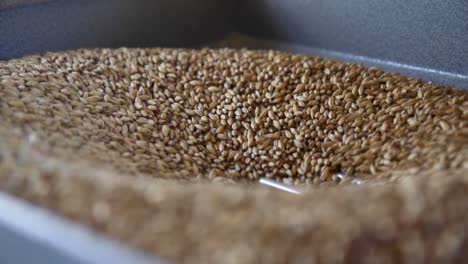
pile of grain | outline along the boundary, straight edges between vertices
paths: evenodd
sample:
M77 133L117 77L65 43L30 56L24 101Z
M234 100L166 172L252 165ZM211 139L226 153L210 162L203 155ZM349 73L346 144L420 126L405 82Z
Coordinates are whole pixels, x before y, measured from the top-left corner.
M395 260L424 261L428 259L453 260L467 248L468 198L468 95L465 91L439 86L372 68L326 60L320 58L272 51L152 49L74 50L0 62L0 188L30 200L148 251L182 262L280 263L315 259L326 260L352 260L366 255L370 261L377 255ZM297 198L250 184L260 177L269 177L289 183L303 185L306 193ZM335 185L338 171L367 180L366 186ZM210 180L245 183L227 185L213 184ZM402 179L383 187L378 184ZM312 187L323 182L328 187Z

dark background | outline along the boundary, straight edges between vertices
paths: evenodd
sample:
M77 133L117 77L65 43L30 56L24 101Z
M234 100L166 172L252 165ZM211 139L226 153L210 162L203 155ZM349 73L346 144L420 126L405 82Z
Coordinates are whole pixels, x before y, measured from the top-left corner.
M241 33L240 45L252 48L275 48L322 55L328 57L380 67L443 84L468 88L468 2L461 0L442 1L436 0L355 0L351 1L339 0L196 0L6 0L0 2L0 60L41 52L89 47L152 47L156 46L175 47L197 47L209 45L224 39L233 32Z

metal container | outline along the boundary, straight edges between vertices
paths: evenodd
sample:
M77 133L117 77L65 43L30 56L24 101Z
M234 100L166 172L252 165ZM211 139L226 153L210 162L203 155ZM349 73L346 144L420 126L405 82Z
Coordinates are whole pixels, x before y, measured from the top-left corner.
M287 50L309 54L315 54L348 62L357 62L416 77L439 84L468 89L468 5L464 0L442 1L405 0L384 1L358 0L353 1L333 0L232 0L226 1L210 0L0 0L0 59L16 58L30 54L80 48L109 47L156 47L191 47L214 46L225 43L238 47ZM86 229L56 217L50 212L27 205L17 199L0 194L0 263L44 262L51 263L118 263L146 263L148 257L104 239Z

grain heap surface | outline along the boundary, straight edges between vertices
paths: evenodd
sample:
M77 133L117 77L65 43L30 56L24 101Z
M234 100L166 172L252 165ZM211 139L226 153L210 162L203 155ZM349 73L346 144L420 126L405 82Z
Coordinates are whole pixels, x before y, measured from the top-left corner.
M273 51L156 49L100 49L69 51L0 62L0 188L58 212L107 234L149 251L180 262L280 263L318 259L324 261L344 260L351 261L364 256L372 263L374 256L382 259L423 262L429 259L457 261L467 247L468 207L468 95L465 91L439 86L377 69L325 60L321 58ZM297 197L246 185L259 177L268 177L305 187L305 194ZM338 171L364 179L365 186L336 185ZM211 180L245 183L230 185L213 184ZM322 183L329 187L312 187Z

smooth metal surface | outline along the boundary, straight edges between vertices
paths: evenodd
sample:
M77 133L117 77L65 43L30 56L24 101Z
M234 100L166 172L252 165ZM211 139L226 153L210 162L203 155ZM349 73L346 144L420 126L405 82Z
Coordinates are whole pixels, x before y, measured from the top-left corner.
M49 0L44 3L37 3L11 8L0 9L0 60L49 51L56 51L83 48L110 47L153 47L157 46L176 47L193 47L207 45L224 37L233 30L234 23L231 21L234 14L232 1L205 0L194 1L190 0Z
M364 183L364 180L352 177L348 177L351 179L351 183L352 183L360 185L360 184ZM336 175L340 180L345 180L347 178L344 173L340 172L337 172Z
M123 264L147 264L151 263L162 264L167 262L141 253L128 248L116 242L101 237L90 230L61 218L44 209L33 206L19 199L0 192L0 263L44 263L53 264L57 263L78 264L100 264L104 263Z
M0 60L41 52L81 48L106 47L153 47L157 46L174 47L200 47L219 41L233 32L238 32L256 41L248 41L249 47L275 48L324 56L348 62L362 63L367 66L374 66L441 84L468 89L468 3L464 0L443 1L433 0L384 0L380 1L364 0L347 1L337 0L201 0L197 1L183 0L8 0L0 10ZM17 7L14 3L23 3Z
M421 67L391 61L356 55L302 45L279 41L275 41L257 38L242 34L234 34L232 38L236 38L236 46L245 47L252 49L273 49L300 53L305 54L322 56L322 57L330 59L336 59L343 62L354 63L360 63L369 67L372 66L377 67L392 72L396 72L428 81L443 85L468 89L468 75L460 74Z
M275 181L267 178L260 178L259 182L262 184L278 189L291 193L296 194L300 194L301 192L289 186Z
M0 0L0 9L11 8L21 6L28 5L45 2L51 0Z
M355 0L351 1L335 0L245 0L240 2L241 17L238 21L238 31L251 37L307 47L322 51L316 54L329 54L347 60L348 58L355 62L361 62L367 65L383 65L386 69L403 73L437 83L465 88L468 88L468 2L464 0L441 1L437 0Z

